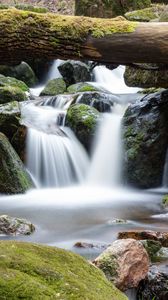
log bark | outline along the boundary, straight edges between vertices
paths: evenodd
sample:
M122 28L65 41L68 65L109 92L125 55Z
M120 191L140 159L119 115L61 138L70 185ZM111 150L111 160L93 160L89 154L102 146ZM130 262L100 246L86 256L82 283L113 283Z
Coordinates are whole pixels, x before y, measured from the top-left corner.
M120 63L125 64L134 62L139 63L168 63L168 23L145 23L131 22L127 21L121 17L114 19L100 19L83 17L63 16L52 14L39 14L25 11L21 11L14 9L0 11L0 64L13 64L29 58L41 58L46 60L59 58L64 59L89 60L107 63Z

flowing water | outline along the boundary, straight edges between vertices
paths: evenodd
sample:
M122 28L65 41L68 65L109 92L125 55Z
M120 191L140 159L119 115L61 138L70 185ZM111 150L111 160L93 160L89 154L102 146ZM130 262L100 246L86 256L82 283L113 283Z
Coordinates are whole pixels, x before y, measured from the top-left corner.
M69 128L64 126L66 111L72 100L71 96L63 95L48 98L44 101L40 100L24 104L22 108L23 121L28 126L27 152L28 156L27 167L34 177L37 184L37 189L31 190L24 195L0 196L0 214L7 214L18 217L27 218L35 224L36 230L34 234L28 237L19 237L20 240L24 240L44 243L70 249L88 257L93 258L99 253L100 249L90 249L80 250L73 247L76 241L83 241L109 244L116 238L119 231L130 229L147 229L165 231L167 226L168 215L163 215L159 204L162 196L160 192L150 191L140 191L127 188L122 186L122 156L121 127L122 116L128 102L139 97L135 94L137 89L128 88L125 84L123 78L124 67L111 71L103 67L95 67L95 77L98 85L103 86L107 90L115 95L116 100L111 113L103 114L98 128L91 158L89 158L84 149ZM126 224L116 224L112 222L118 217L127 220ZM35 89L31 91L37 95L39 91ZM3 235L2 239L14 239ZM59 75L55 69L55 74Z

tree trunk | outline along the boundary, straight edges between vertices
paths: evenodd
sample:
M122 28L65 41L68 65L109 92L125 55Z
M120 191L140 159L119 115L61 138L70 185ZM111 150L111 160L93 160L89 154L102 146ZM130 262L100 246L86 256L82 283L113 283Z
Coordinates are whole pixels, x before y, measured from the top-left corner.
M46 60L59 58L62 59L89 60L107 63L130 63L134 62L141 63L168 63L168 23L145 23L131 22L127 21L121 17L114 19L101 19L82 17L63 16L52 14L39 14L25 11L21 11L14 9L9 10L4 10L0 11L0 64L13 64L28 58L41 58Z

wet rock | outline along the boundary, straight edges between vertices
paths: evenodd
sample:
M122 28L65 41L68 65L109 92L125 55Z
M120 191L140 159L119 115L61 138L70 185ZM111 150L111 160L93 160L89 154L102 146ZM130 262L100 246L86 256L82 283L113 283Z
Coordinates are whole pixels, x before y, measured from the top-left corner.
M61 78L55 78L57 79L53 79L49 81L48 82L46 86L41 93L40 96L55 96L53 95L63 94L66 90L66 85L63 79Z
M156 261L157 254L159 250L160 250L162 246L160 242L155 240L142 240L141 242L142 244L146 250L152 262L155 261Z
M7 139L4 134L0 133L0 193L5 194L10 194L23 193L29 189L33 187L33 183L30 177L21 161L19 157Z
M99 114L97 110L96 109L84 104L75 104L71 106L70 106L67 112L65 124L68 126L73 130L80 142L84 145L87 150L91 150L91 145L94 137L96 126L99 118Z
M143 64L145 68L146 67L151 68L156 67L160 67L160 69L163 65L163 70L148 70L136 69L132 67L126 67L126 70L124 74L124 78L127 85L131 87L150 88L154 87L155 88L168 88L168 72L165 68L164 70L164 65L150 64Z
M163 273L160 273L157 269L156 267L151 267L147 277L143 280L141 282L138 288L138 292L137 295L138 299L149 300L149 299L160 300L167 300L168 298L168 275Z
M108 244L96 243L80 242L78 242L74 244L74 247L78 248L89 249L99 249L104 250L109 246Z
M125 150L124 165L124 178L126 178L128 184L141 188L147 188L160 186L162 182L163 173L168 143L168 125L167 121L168 115L168 90L165 91L148 95L135 103L130 105L126 111L123 120L123 134Z
M26 126L22 125L20 125L17 130L13 136L11 140L11 143L17 153L23 162L26 162L26 142L27 130Z
M143 240L151 240L160 242L163 247L168 247L168 233L166 232L161 232L149 231L145 230L147 231L131 231L119 232L118 234L118 238L121 239L128 239Z
M0 65L0 74L7 76L13 77L24 82L27 86L31 87L37 84L37 79L34 72L30 66L27 63L23 62L16 66L14 66Z
M139 282L144 279L147 274L149 267L149 258L147 253L141 243L132 239L125 240L118 240L112 243L111 246L106 249L100 256L95 259L93 263L105 273L106 277L116 285L119 289L123 291L138 286Z
M164 261L168 261L168 248L164 247L163 247L156 253L155 260L155 261L159 262Z
M89 81L91 80L91 75L89 69L89 67L84 63L79 61L75 61L69 60L60 64L58 68L67 86L80 82Z
M6 215L1 215L0 218L0 234L13 235L30 235L33 231L34 233L35 228L33 224L25 219L22 219L13 217Z
M96 299L103 300L110 300L114 299L119 300L128 300L128 298L118 290L111 283L107 281L102 272L89 263L82 257L71 252L57 248L35 244L10 241L0 241L0 272L1 270L0 283L1 295L11 300L23 298L26 300L31 299L67 299L72 300L76 299L81 300L85 299L90 300Z
M105 90L98 87L95 87L95 86L89 83L85 82L81 82L79 83L78 83L71 85L67 88L67 92L71 93L86 92L100 91L104 91Z
M111 110L112 105L113 107L114 102L116 102L116 97L113 95L108 93L98 92L86 92L79 94L76 98L76 103L82 103L88 105L89 105L95 108L100 112L110 112Z

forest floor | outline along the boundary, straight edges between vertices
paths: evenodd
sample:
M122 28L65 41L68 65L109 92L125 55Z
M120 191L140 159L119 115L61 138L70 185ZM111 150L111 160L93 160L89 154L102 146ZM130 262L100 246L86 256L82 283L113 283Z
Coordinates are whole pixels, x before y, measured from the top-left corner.
M21 4L28 4L36 6L42 6L48 8L50 11L55 12L61 14L67 14L69 15L74 14L74 10L75 2L74 0L20 0L22 1L16 0L0 0L0 4L8 4L12 5Z

